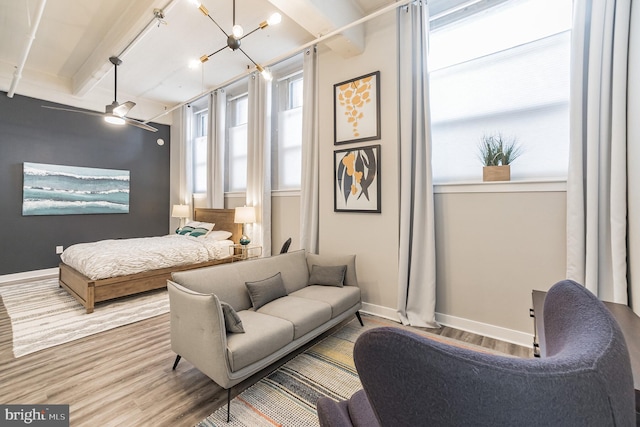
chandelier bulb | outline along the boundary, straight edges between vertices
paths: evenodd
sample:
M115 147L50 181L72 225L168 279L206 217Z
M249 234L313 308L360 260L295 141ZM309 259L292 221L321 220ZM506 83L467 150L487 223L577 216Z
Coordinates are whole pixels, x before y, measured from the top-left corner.
M277 13L274 13L268 18L267 23L270 25L276 25L280 23L282 19L282 17L280 13L276 12Z
M243 27L240 25L237 24L233 26L232 31L233 36L237 38L241 38L243 36L244 32Z

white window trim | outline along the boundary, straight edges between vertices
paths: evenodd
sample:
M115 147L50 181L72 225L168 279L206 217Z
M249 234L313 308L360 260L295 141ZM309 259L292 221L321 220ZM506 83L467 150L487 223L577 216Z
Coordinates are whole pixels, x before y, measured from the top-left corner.
M567 188L567 182L566 178L551 178L549 179L540 179L507 181L498 181L486 182L480 181L448 183L443 183L434 185L434 194L473 193L503 193L526 192L566 192Z

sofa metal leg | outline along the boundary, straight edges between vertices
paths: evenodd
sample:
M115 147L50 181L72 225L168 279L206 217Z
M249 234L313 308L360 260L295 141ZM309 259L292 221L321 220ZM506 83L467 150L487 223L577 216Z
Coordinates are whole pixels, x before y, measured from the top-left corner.
M231 422L230 421L230 409L231 395L231 391L230 387L227 391L227 423Z
M364 326L361 316L359 312L360 311L356 311L355 314L358 320L362 327L363 326Z
M179 356L178 354L177 356L173 365L172 371L173 370L175 370L181 358L180 354Z

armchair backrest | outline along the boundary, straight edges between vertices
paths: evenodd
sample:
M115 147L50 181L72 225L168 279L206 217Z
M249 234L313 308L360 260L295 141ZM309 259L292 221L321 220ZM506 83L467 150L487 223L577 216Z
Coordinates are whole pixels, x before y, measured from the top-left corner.
M480 352L439 342L398 328L376 328L363 333L354 346L354 359L365 392L382 426L436 425L441 426L527 426L553 425L564 426L635 426L633 381L627 348L620 329L604 305L580 285L570 281L564 281L555 285L547 294L544 313L550 357L525 359Z

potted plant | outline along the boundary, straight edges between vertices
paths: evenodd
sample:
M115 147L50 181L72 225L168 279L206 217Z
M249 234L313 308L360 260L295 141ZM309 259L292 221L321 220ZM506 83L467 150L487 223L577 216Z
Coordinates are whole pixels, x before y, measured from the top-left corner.
M483 165L483 181L506 181L510 180L510 164L522 154L522 148L515 137L509 140L505 139L501 133L494 135L483 135L480 143L478 147L480 159Z

